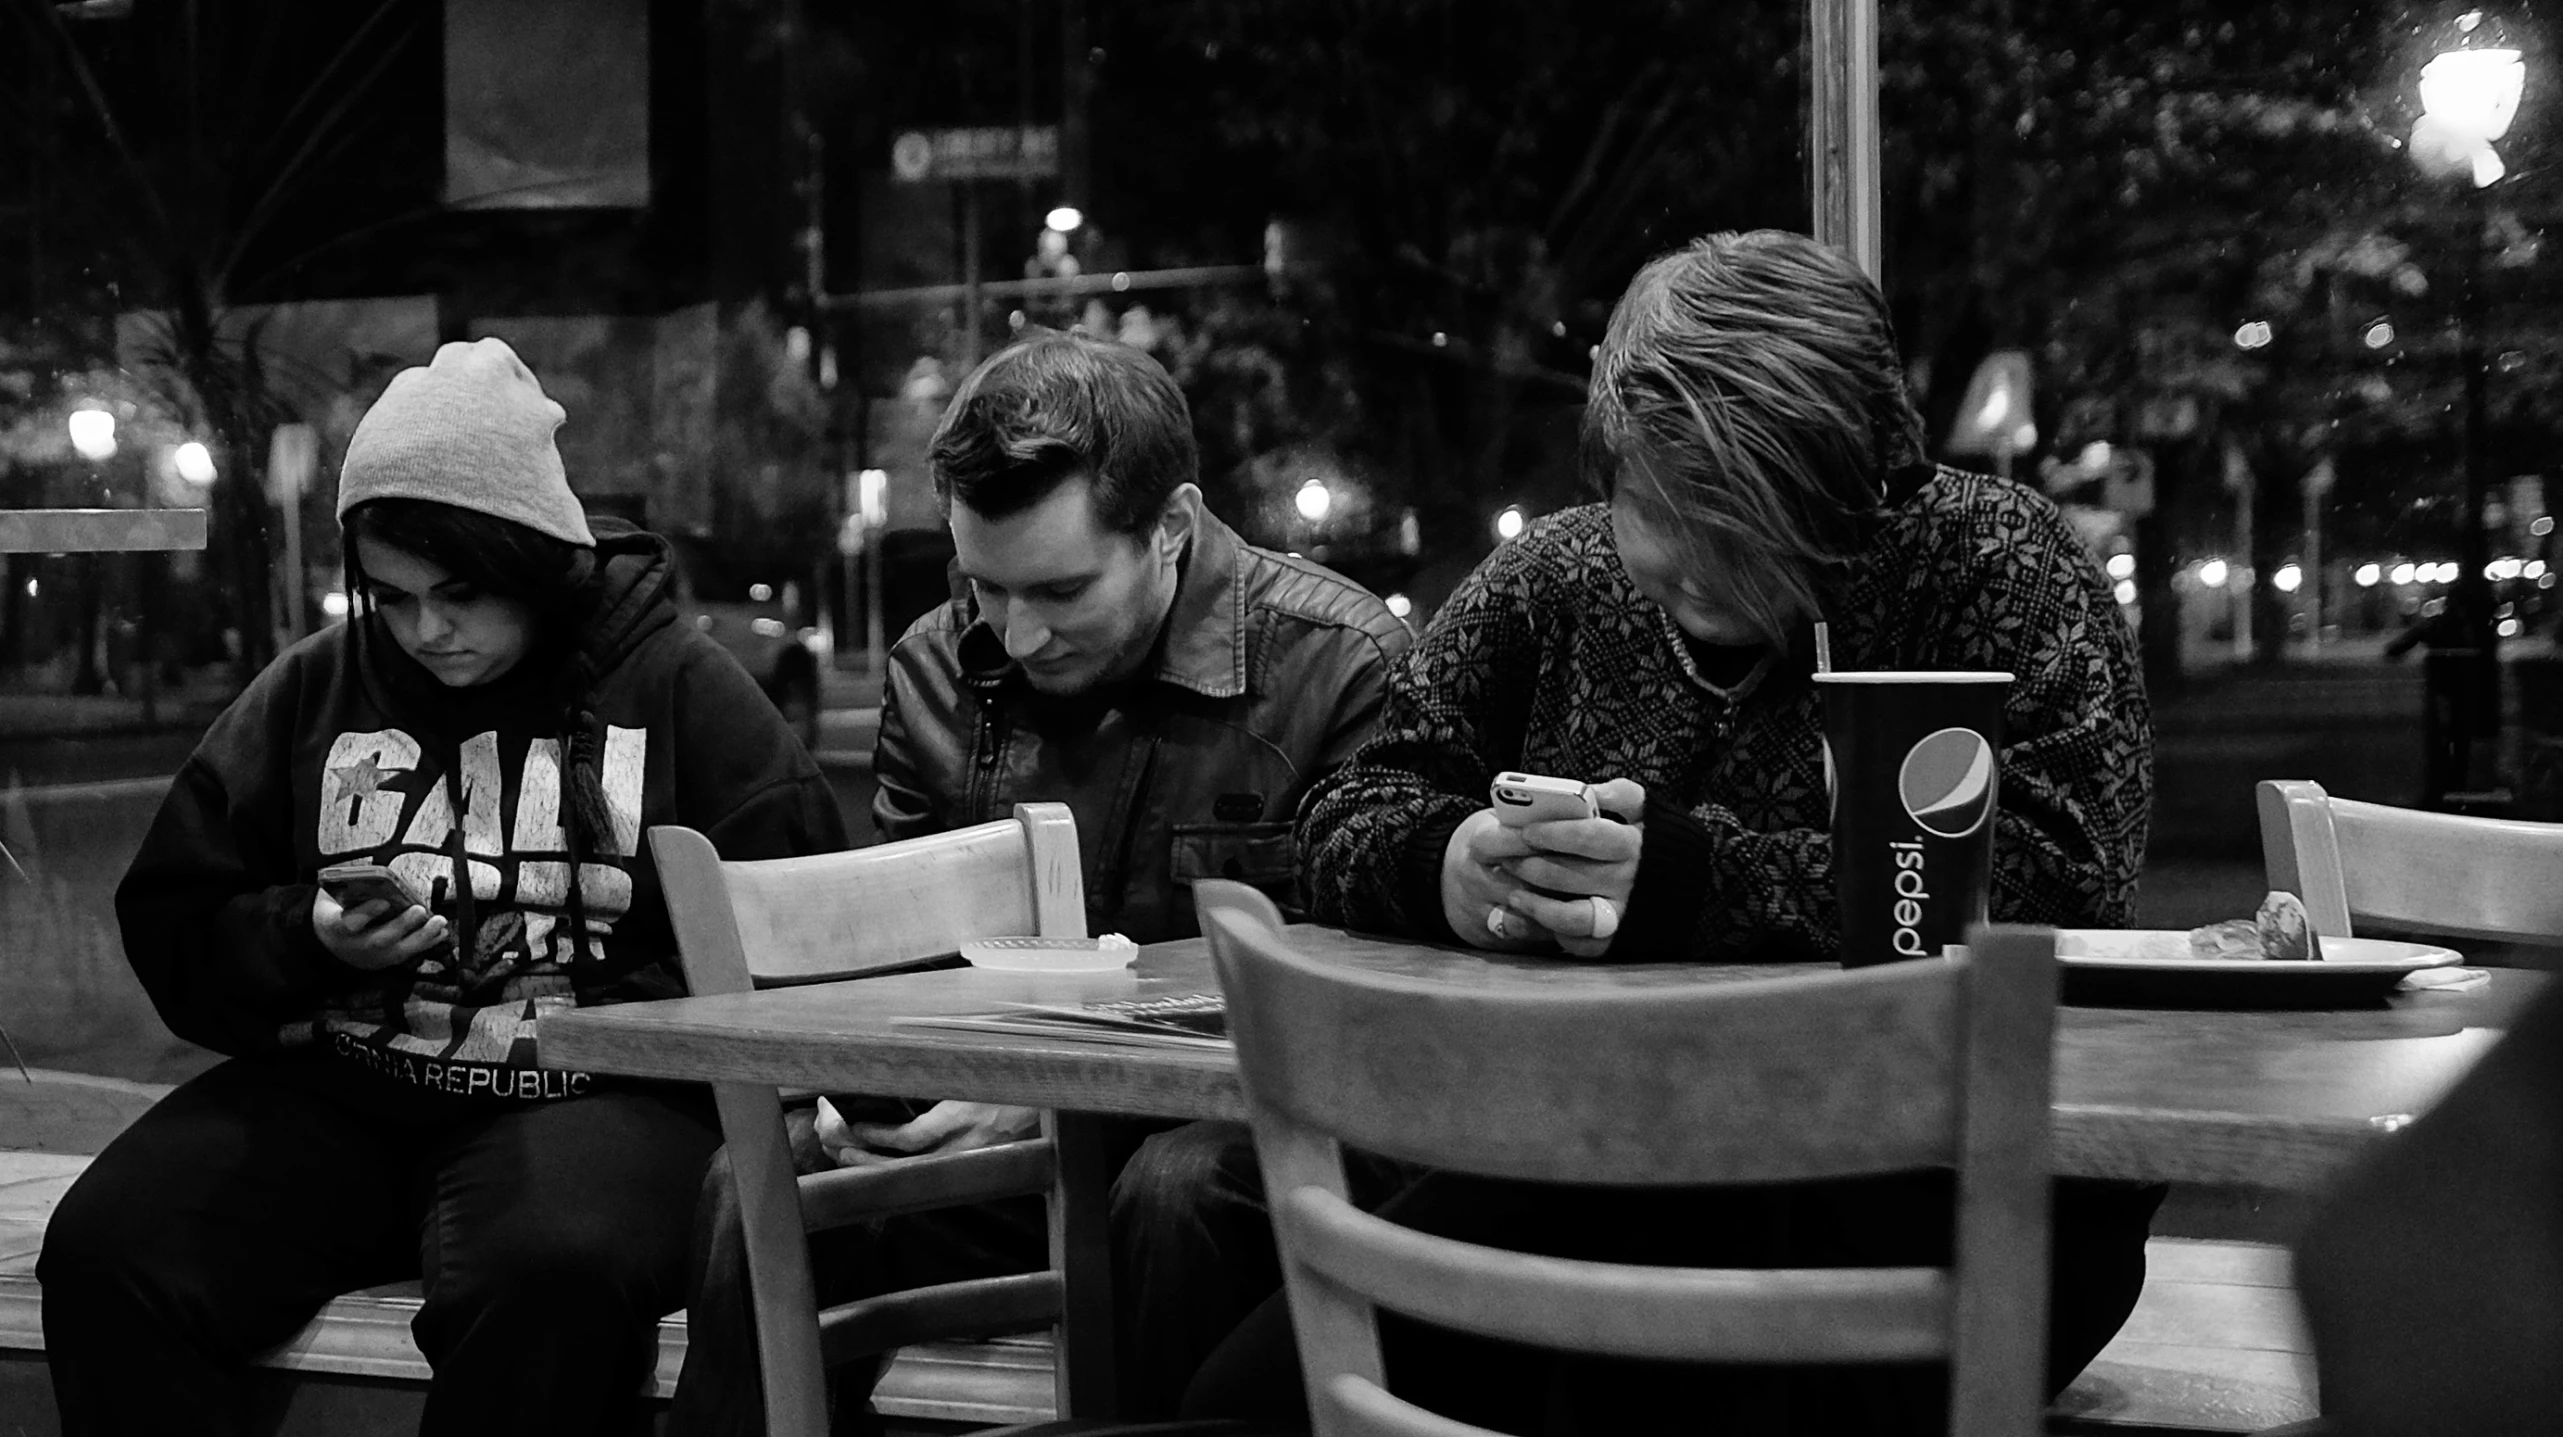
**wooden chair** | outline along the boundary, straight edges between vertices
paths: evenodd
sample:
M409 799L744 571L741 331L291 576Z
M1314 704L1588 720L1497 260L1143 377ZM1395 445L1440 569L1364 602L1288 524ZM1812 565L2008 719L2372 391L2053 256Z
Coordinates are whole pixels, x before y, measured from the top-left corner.
M1060 1412L1111 1410L1113 1391L1105 1215L1091 1202L1070 1202L1062 1173L1100 1158L1049 1114L1040 1139L883 1166L795 1177L776 1089L748 1084L714 1084L716 1104L739 1196L768 1426L771 1437L826 1437L825 1364L930 1338L972 1337L1058 1327L1057 1391ZM724 862L703 834L677 826L654 826L649 835L690 990L697 996L848 977L953 954L966 939L1004 935L1086 936L1076 827L1065 804L1018 804L1013 819L858 851L765 861ZM1052 1270L894 1293L819 1311L804 1232L881 1216L1028 1194L1050 1195ZM1074 1189L1100 1195L1105 1174Z
M2042 1430L2049 1198L2048 1128L2057 979L2050 931L1987 928L1953 958L1812 975L1597 994L1478 987L1324 967L1293 952L1268 901L1240 884L1200 884L1196 899L1224 989L1272 1210L1317 1434L1465 1437L1481 1430L1425 1411L1384 1390L1375 1311L1381 1306L1448 1328L1550 1348L1622 1357L1689 1361L1853 1363L1949 1359L1952 1430L1976 1437L2028 1437ZM1634 1187L1796 1181L1948 1165L1959 1178L1954 1268L1707 1270L1527 1257L1420 1233L1356 1209L1346 1200L1342 1145L1447 1170L1512 1179Z
M2563 825L2444 814L2330 797L2316 782L2268 779L2256 787L2267 883L2303 898L2316 934L2348 938L2362 922L2405 933L2553 945L2563 939ZM2444 1154L2417 1155L2453 1128L2462 1105L2453 1093L2443 1105L2452 1115L2428 1118L2345 1182L2315 1221L2315 1232L2326 1239L2373 1217L2358 1210L2394 1182L2416 1190L2434 1177L2413 1165L2435 1163L2441 1178L2451 1169ZM2375 1343L2372 1332L2361 1331L2330 1355L2332 1369L2360 1373L2419 1371L2409 1346ZM2373 1307L2372 1301L2330 1302L2328 1293L2307 1292L2321 1340L2334 1325L2333 1315ZM2444 1242L2455 1249L2477 1236L2468 1222L2449 1240L2416 1230L2398 1231L2394 1240L2418 1253ZM2320 1419L2262 1433L2259 1437L2320 1437L2366 1419L2354 1411L2349 1423ZM2468 1248L2442 1266L2438 1298L2462 1279L2444 1277L2464 1264L2481 1276L2483 1252ZM2357 1254L2316 1253L2309 1276L2320 1289L2327 1265L2346 1268ZM2476 1093L2486 1075L2516 1058L2497 1049L2458 1092ZM2381 1310L2407 1312L2414 1302L2409 1292L2397 1294L2404 1307ZM2333 1376L2324 1387L2358 1385ZM2462 1370L2444 1362L2435 1374Z
M2267 883L2302 897L2316 935L2354 937L2356 922L2403 932L2551 944L2563 941L2563 825L2450 815L2333 798L2317 784L2299 779L2260 781L2257 798Z

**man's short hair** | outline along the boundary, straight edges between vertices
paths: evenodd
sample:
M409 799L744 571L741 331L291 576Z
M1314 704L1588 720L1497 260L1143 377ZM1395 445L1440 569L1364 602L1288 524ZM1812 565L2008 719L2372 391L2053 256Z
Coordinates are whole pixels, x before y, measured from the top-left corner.
M1043 330L1028 335L991 357L962 383L938 426L928 450L932 475L947 516L956 500L984 518L1003 519L1040 503L1062 484L1081 475L1090 477L1097 522L1111 533L1140 534L1155 522L1177 486L1198 479L1198 449L1185 399L1164 367L1135 348L1078 334Z

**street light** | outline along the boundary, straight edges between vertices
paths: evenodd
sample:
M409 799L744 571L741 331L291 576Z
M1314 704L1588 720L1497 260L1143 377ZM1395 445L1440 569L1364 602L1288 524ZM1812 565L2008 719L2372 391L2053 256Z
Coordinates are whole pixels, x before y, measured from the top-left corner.
M1297 511L1303 519L1312 524L1322 523L1331 509L1333 497L1330 488L1321 480L1311 477L1295 492L1294 503Z
M1525 527L1526 519L1522 509L1516 504L1502 510L1494 519L1494 531L1499 540L1508 542L1520 535Z
M2522 52L2510 41L2501 23L2480 10L2459 15L2439 52L2424 65L2417 84L2424 111L2412 131L2413 159L2428 173L2445 176L2462 170L2478 190L2498 181L2507 171L2492 143L2506 135L2524 92L2525 74Z
M216 465L207 447L202 442L188 441L178 446L173 455L173 466L178 477L190 484L204 486L213 483L217 476Z
M2465 781L2474 730L2486 713L2498 713L2496 643L2484 521L2488 488L2486 376L2483 352L2485 190L2506 173L2493 143L2506 135L2523 95L2526 77L2523 56L2499 20L2480 10L2464 12L2447 29L2417 78L2423 112L2412 128L2411 155L2425 177L2457 180L2462 197L2463 274L2458 317L2464 400L2464 498L2458 561L2439 570L2456 588L2452 598L2465 641L2431 660L2444 672L2430 686L2453 701L2458 715L2450 727L2445 758L2433 747L2430 791L2434 802L2448 786Z
M74 449L85 459L101 463L117 454L116 423L113 413L94 404L75 409L67 418L66 425Z

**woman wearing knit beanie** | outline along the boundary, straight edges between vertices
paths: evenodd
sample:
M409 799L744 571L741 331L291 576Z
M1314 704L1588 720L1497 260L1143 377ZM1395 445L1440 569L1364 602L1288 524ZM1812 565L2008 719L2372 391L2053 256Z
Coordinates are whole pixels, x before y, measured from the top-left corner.
M289 1337L334 1295L416 1277L426 1296L412 1331L435 1370L423 1427L434 1433L597 1433L628 1428L655 1356L654 1322L682 1304L694 1197L719 1139L707 1092L542 1068L539 1039L547 1013L681 992L669 922L640 833L659 822L700 828L734 859L842 848L843 824L828 786L754 682L721 648L675 619L665 541L627 527L589 527L552 440L565 415L507 344L485 338L396 376L350 440L339 489L353 617L283 654L213 726L180 773L117 896L127 955L170 1029L229 1058L168 1096L96 1158L54 1214L41 1261L48 1357L66 1435L243 1429L248 1359ZM321 870L356 860L388 868L398 897L322 886Z

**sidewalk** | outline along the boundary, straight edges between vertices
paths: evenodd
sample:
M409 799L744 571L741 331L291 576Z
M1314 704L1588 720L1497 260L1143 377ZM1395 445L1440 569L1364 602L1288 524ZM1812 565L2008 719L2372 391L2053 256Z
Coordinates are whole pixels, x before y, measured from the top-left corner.
M0 670L0 742L140 735L182 730L191 737L208 725L239 692L231 666L216 664L185 672L178 680L163 683L152 699L153 718L146 722L144 701L137 696L114 693L79 695L55 691L60 682L52 677L20 670Z
M2255 784L2267 778L2310 778L2338 796L2402 805L2416 803L2423 787L2422 678L2418 665L2388 662L2378 653L2337 652L2317 662L2224 667L2193 676L2178 697L2155 703L2155 803L2150 850L2152 861L2259 861Z

